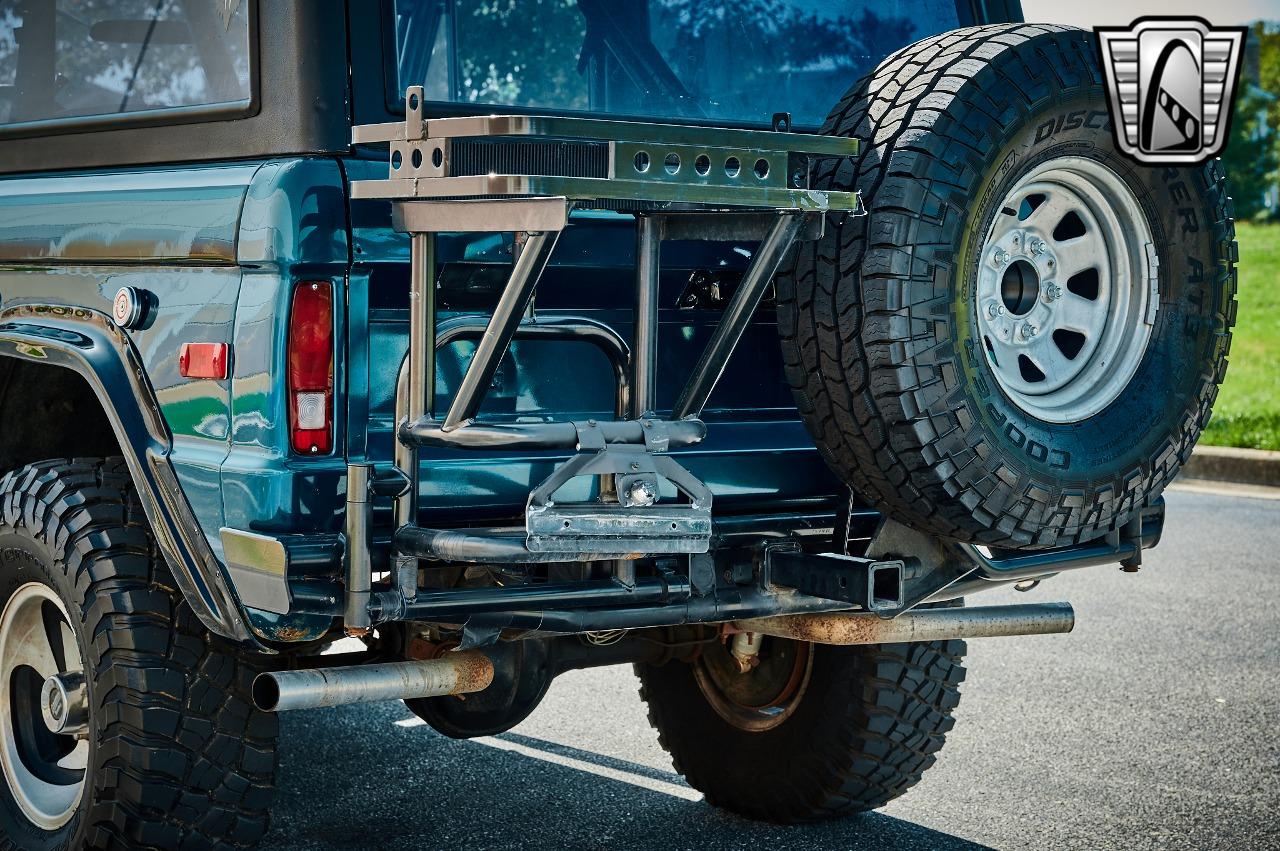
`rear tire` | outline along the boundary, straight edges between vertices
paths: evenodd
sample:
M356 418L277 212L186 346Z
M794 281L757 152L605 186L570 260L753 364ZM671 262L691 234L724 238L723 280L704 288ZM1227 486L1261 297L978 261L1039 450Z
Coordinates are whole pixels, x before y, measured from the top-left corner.
M739 675L727 668L728 651L719 643L711 644L695 662L636 666L650 721L677 769L711 804L749 818L781 823L807 822L840 817L880 807L910 789L933 764L951 726L963 676L963 641L846 647L814 645L765 636L760 652L762 663L749 673ZM733 677L750 678L774 668L769 682L754 690ZM783 658L780 669L770 658ZM726 686L712 691L718 681Z
M815 174L817 187L861 191L869 215L831 219L823 240L800 246L793 274L778 278L779 322L786 371L803 418L830 467L885 514L930 535L1008 548L1039 548L1083 542L1116 530L1155 500L1188 458L1207 420L1225 370L1234 314L1236 248L1231 204L1220 164L1162 169L1135 166L1115 146L1092 36L1081 31L1045 25L1008 24L958 30L906 47L853 87L828 118L823 132L861 139L861 153ZM1159 262L1151 288L1152 254Z
M276 767L277 718L254 708L248 694L256 671L254 658L206 632L175 586L152 536L122 458L42 462L11 472L0 483L0 628L7 620L28 626L0 636L0 665L16 688L0 689L0 739L16 745L0 781L0 849L242 848L254 845L267 831ZM83 670L88 702L87 726L79 736L52 735L40 724L37 688L47 674L45 667ZM37 600L39 617L13 618L23 600ZM44 629L39 635L28 627L43 620Z

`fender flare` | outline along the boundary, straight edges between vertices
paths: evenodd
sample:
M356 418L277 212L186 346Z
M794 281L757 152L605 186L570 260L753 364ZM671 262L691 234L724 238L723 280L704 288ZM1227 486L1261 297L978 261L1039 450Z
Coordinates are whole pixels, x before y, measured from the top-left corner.
M102 313L83 308L53 305L23 305L0 312L0 355L71 369L88 381L110 421L160 550L169 565L179 589L203 625L218 635L271 653L250 630L225 569L203 535L171 463L172 438L140 358L131 340ZM126 396L131 403L119 403Z

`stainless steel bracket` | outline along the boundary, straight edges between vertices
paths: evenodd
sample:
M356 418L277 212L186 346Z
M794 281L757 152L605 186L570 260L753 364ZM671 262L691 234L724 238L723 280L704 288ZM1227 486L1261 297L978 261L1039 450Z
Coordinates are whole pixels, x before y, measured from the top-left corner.
M417 85L406 89L406 121L353 127L351 143L388 145L387 178L351 182L353 198L405 199L557 196L604 206L651 205L666 210L706 207L752 208L772 210L862 212L858 193L811 187L814 160L855 156L860 146L856 139L786 132L689 126L580 117L497 115L426 119L423 113L424 89Z
M651 454L645 446L616 444L596 451L581 452L562 464L530 494L526 511L527 548L532 552L599 553L624 555L635 553L707 553L710 544L712 494L706 486L669 456ZM558 504L552 497L577 477L614 476L619 482L618 493L625 499L636 482L652 483L648 504L628 504L624 501ZM668 482L689 502L668 504L657 502L663 482ZM603 446L592 439L586 446Z

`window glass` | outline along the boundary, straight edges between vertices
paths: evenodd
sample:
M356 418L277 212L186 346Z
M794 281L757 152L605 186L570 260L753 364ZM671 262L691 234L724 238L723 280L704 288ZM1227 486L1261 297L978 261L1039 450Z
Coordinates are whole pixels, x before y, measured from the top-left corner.
M428 100L481 105L511 105L559 111L586 111L677 119L768 122L774 112L791 112L798 124L819 124L849 85L889 53L924 36L958 27L956 0L560 0L395 0L398 90L410 84L424 84Z
M90 116L105 116L198 105L247 103L250 98L248 0L0 0L0 124Z

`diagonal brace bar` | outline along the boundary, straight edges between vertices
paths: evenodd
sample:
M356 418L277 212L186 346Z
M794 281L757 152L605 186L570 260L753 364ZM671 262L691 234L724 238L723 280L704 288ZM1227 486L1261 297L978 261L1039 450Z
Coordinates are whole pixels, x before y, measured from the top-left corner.
M529 233L529 239L515 264L510 278L498 302L461 382L457 394L444 419L443 430L450 431L461 426L474 417L480 408L494 375L514 336L559 236L559 230Z
M805 216L794 213L782 213L772 226L760 245L740 285L733 295L721 319L674 407L672 418L677 420L700 413L704 407L789 248L794 243L804 224Z

